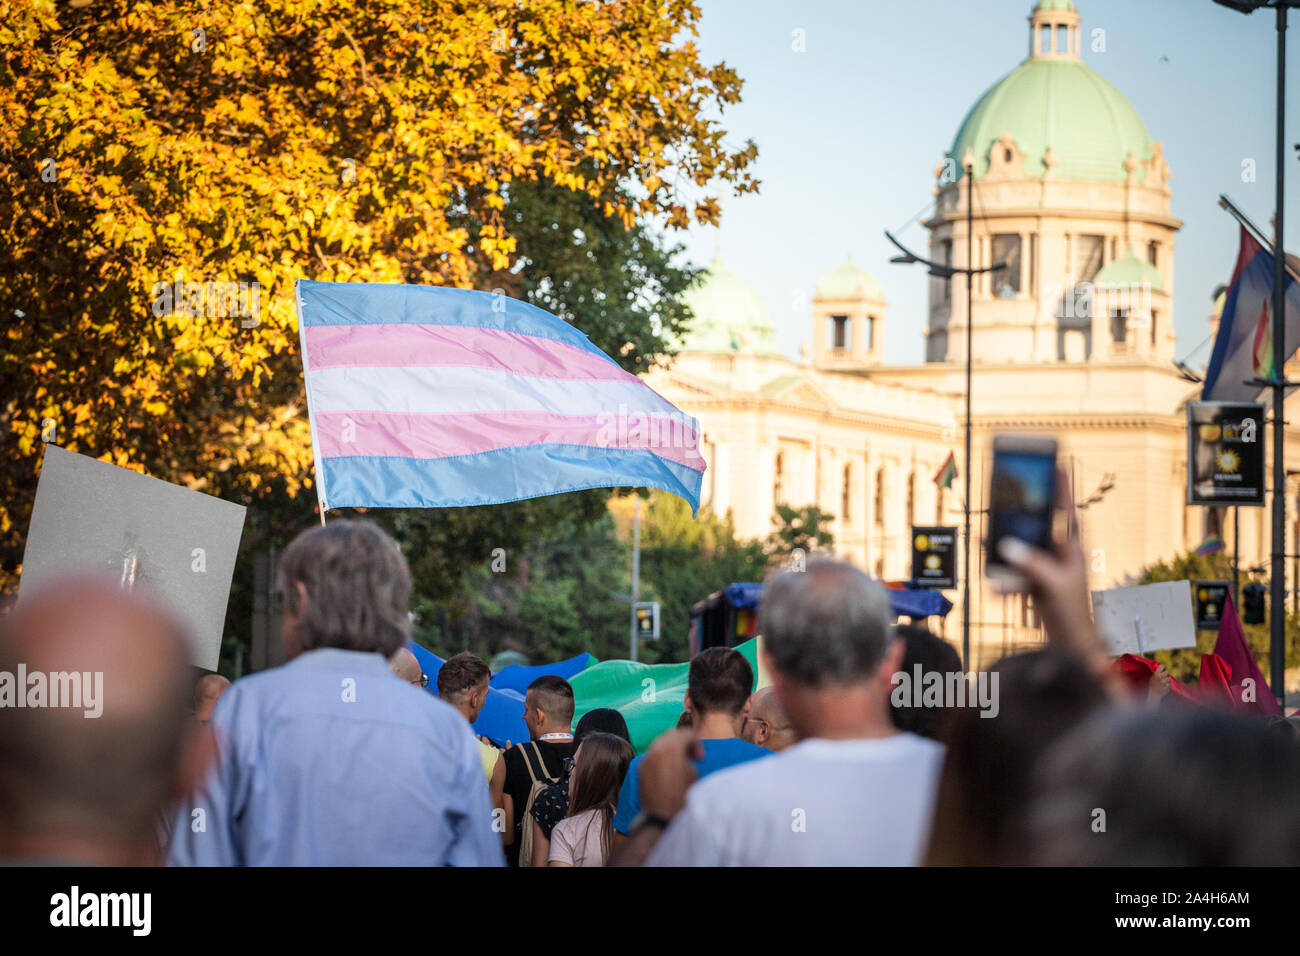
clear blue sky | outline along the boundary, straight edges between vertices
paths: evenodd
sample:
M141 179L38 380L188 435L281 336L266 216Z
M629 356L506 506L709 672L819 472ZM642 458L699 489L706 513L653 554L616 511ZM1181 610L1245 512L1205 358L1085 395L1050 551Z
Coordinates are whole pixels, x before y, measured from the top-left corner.
M848 254L880 280L887 298L885 357L892 364L922 362L927 286L923 268L889 264L894 251L882 234L905 224L932 199L934 163L950 146L959 124L981 93L1025 58L1031 0L933 0L885 3L880 0L703 0L699 43L705 62L726 61L745 80L742 103L723 116L731 144L758 143L758 195L723 197L720 229L693 228L684 238L690 260L707 266L719 241L728 266L758 288L777 324L779 344L791 357L811 334L810 313L797 314L795 303ZM1243 16L1208 0L1075 0L1081 17L1083 59L1130 98L1171 166L1172 213L1186 223L1176 237L1174 309L1180 359L1207 337L1211 290L1229 277L1235 259L1238 229L1216 200L1225 191L1266 232L1274 201L1275 29L1271 10ZM1292 11L1288 43L1287 247L1300 250L1300 162L1290 144L1300 140L1300 11ZM899 238L923 252L926 231L914 220ZM1106 52L1091 52L1093 29L1104 29ZM1256 160L1255 183L1242 182L1242 161ZM805 30L806 53L792 52L793 30ZM1194 356L1198 366L1208 359L1208 346Z

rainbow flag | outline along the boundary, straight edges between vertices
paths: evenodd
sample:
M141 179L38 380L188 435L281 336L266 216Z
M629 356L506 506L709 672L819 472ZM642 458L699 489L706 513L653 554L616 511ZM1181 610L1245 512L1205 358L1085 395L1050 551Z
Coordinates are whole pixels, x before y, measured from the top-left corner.
M1261 310L1256 330L1253 347L1253 368L1258 377L1271 381L1275 378L1276 370L1274 359L1273 340L1269 316L1268 304L1266 300Z
M933 479L935 484L944 489L950 488L958 473L955 461L954 452L950 453L939 471Z
M1198 556L1203 556L1222 551L1224 547L1222 539L1217 533L1209 534L1195 552Z
M491 504L591 488L649 486L679 495L697 512L705 463L698 450L699 425L594 346L580 330L533 305L497 294L449 288L298 280L295 290L318 495L322 513L330 507L441 507Z

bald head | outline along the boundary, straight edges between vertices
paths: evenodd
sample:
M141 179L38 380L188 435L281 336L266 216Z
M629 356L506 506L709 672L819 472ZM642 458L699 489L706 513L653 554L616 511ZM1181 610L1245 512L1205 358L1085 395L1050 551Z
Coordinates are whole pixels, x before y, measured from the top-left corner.
M230 681L219 674L206 674L196 683L194 694L194 710L196 719L202 722L209 721L217 702L222 694L230 685Z
M188 719L191 674L187 644L175 619L160 607L98 579L70 580L27 597L0 625L0 723L0 858L78 858L88 862L140 863L157 856L156 822L160 813L197 781L204 760L191 761L188 774L182 771L193 726ZM24 694L27 707L15 708L8 694Z
M409 683L417 683L421 681L423 673L420 663L413 653L407 647L402 647L393 655L389 659L389 667L396 676Z
M755 692L750 699L750 712L743 726L742 736L749 742L778 752L797 742L797 737L773 687L767 686Z

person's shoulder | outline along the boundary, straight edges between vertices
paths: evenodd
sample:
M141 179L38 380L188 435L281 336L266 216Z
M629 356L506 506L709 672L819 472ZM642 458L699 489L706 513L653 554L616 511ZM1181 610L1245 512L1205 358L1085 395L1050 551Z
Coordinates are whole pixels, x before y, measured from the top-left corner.
M214 725L223 726L248 710L255 710L265 705L273 705L282 700L284 695L284 688L293 682L285 675L283 667L276 667L254 674L243 676L233 682L223 691L214 708L211 719Z
M730 800L733 795L764 786L766 782L784 776L783 765L783 754L770 752L761 759L748 759L732 763L703 776L689 789L688 800L698 795L701 801Z
M745 761L773 755L774 751L750 742L740 737L708 740L702 741L707 753L711 751L724 759L736 761Z
M933 759L938 759L942 757L946 749L943 744L933 739L910 732L904 732L897 735L900 749L918 754Z

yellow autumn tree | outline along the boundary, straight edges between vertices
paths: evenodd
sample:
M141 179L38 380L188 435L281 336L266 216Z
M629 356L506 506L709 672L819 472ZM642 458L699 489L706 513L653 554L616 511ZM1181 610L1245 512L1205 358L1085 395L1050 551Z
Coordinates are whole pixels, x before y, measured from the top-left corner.
M720 123L723 109L739 99L740 80L725 64L705 66L693 41L700 11L687 0L266 0L197 2L0 0L0 305L7 344L0 359L0 591L12 587L35 488L42 438L191 487L248 502L309 489L311 457L291 287L296 278L473 286L511 266L515 245L504 210L512 183L543 182L584 194L624 224L653 221L675 226L717 221L717 189L753 190L754 145L730 146Z

